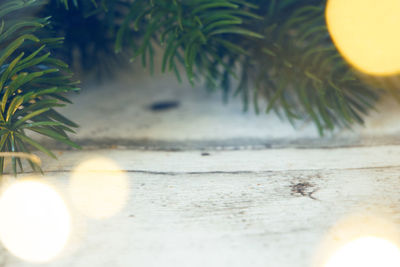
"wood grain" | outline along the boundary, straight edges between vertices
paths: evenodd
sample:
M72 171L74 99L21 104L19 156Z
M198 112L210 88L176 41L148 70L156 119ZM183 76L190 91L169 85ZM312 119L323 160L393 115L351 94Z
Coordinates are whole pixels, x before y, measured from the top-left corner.
M49 171L44 179L55 186L69 203L74 217L74 232L66 249L58 259L42 266L146 266L242 266L301 266L311 266L316 251L331 227L340 219L354 213L369 214L376 211L392 219L396 223L400 223L398 190L400 186L399 173L400 146L353 148L313 150L297 150L293 149L254 151L225 151L213 152L203 157L199 151L174 152L103 150L72 152L63 152L60 156L60 163L45 160L45 170ZM68 191L70 172L77 163L96 156L104 156L118 162L128 176L130 197L124 209L114 217L106 220L91 220L80 214L69 200ZM31 266L7 254L3 267Z

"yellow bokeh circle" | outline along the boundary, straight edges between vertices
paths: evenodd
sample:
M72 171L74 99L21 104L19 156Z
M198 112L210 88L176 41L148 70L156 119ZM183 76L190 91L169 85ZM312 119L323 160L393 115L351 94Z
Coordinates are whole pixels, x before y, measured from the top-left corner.
M48 261L56 256L64 247L70 235L71 220L69 212L63 200L57 192L50 186L34 179L23 180L13 183L7 187L0 197L0 239L3 245L14 255L27 261L36 262L43 262Z
M336 251L327 262L324 267L353 267L357 266L370 267L378 267L382 266L387 267L396 267L400 266L400 250L398 246L390 241L382 238L371 236L364 236L349 242Z
M399 32L400 26L400 0L328 0L326 10L326 18L328 29L337 48L347 61L357 69L370 75L375 75L386 76L395 75L400 73L400 36Z
M125 205L128 199L129 187L127 176L115 162L109 159L101 157L98 157L83 161L74 170L71 177L69 188L70 195L74 205L79 211L90 218L101 219L107 218L112 216L119 212Z
M371 267L395 267L400 266L400 233L397 225L391 218L379 213L371 212L366 213L354 214L338 221L329 231L314 254L314 267L352 267L356 266Z

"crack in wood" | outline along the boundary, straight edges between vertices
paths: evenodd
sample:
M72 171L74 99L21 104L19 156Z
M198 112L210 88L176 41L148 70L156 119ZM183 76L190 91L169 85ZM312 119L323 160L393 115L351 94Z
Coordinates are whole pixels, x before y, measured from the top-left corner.
M278 173L285 173L308 172L318 172L325 171L323 172L338 171L343 171L366 170L400 169L400 165L390 165L386 166L363 167L347 168L330 168L308 169L301 169L279 170L253 171L240 170L238 171L206 171L186 172L184 171L180 172L164 171L136 170L132 169L122 170L127 173L139 173L143 174L164 175L176 176L179 175L198 175L221 174L230 174L234 175L239 174L255 174L257 175ZM44 170L44 173L68 173L73 172L73 169L69 170ZM36 172L30 171L25 171L24 174L32 174ZM7 172L3 174L11 174Z

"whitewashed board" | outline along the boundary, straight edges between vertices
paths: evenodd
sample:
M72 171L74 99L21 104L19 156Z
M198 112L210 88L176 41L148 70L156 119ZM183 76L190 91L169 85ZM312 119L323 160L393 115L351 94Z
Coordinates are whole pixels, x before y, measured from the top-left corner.
M216 266L263 266L302 267L310 266L316 251L330 228L342 217L359 212L367 212L379 206L382 212L399 222L400 146L381 146L376 147L327 149L323 150L286 149L255 151L211 151L209 156L202 156L200 151L178 152L114 150L99 150L75 152L62 152L59 162L45 161L45 169L49 171L44 179L53 184L68 198L66 191L71 170L80 162L92 157L105 156L117 162L128 173L130 198L124 210L110 219L97 221L88 219L78 214L74 214L74 231L68 246L59 258L43 266L105 266ZM3 267L32 266L3 252Z

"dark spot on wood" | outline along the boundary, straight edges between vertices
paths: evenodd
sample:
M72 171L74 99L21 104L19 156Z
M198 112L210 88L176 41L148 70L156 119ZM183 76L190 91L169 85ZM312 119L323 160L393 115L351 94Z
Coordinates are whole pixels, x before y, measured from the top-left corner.
M201 155L202 156L210 156L210 153L206 152L202 152Z
M150 110L154 112L159 112L174 109L179 107L180 103L177 101L158 101L160 102L155 102L150 105L149 108Z
M312 195L319 189L314 187L316 186L308 182L299 182L291 185L291 195L296 196L301 196L308 197L314 200L318 200Z

